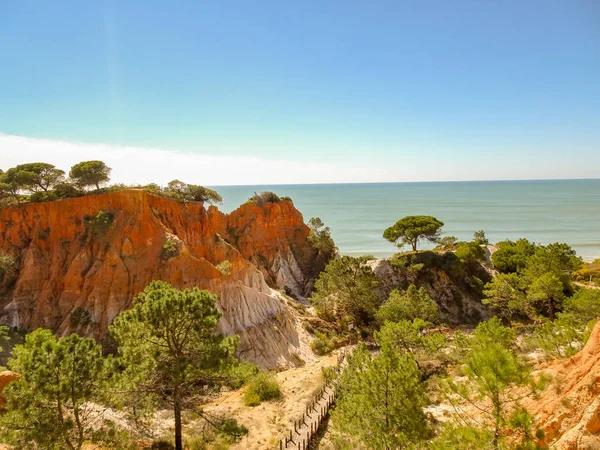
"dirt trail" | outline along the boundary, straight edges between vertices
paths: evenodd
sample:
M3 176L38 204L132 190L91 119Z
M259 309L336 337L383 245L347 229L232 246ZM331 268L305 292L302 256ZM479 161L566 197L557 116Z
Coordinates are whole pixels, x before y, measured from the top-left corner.
M294 427L294 421L300 420L308 405L323 385L322 368L337 365L338 351L320 358L315 362L303 367L287 370L276 375L281 386L283 397L280 401L264 402L255 407L246 407L243 402L244 389L226 395L203 407L207 413L216 415L221 414L234 418L242 425L246 426L250 432L240 442L231 446L231 450L262 449L260 450L279 449L279 442L287 433L289 437L289 429ZM188 429L195 426L191 425Z

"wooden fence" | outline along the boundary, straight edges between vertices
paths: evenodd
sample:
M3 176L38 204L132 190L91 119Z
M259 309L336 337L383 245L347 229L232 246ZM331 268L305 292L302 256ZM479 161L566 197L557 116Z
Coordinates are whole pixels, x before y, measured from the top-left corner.
M278 450L304 450L308 449L310 441L316 434L322 422L326 417L331 406L335 400L336 396L337 385L335 381L329 380L324 385L317 393L313 399L308 403L302 416L299 420L294 420L293 426L286 435L279 443ZM338 356L337 364L334 369L338 374L341 373L343 363L345 359L345 353L343 350Z

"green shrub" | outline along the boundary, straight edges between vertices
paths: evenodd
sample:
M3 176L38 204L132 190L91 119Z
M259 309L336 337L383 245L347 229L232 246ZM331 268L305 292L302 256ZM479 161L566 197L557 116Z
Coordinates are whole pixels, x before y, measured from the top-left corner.
M195 437L197 438L190 438L185 441L185 448L189 450L208 450L209 446L208 448L206 441L203 438L199 437Z
M447 269L451 268L459 262L457 257L453 252L440 253L429 251L421 251L417 252L411 252L399 253L393 256L390 260L390 265L398 268L412 270L418 269L419 270L434 268Z
M536 251L536 245L530 242L526 239L520 239L515 242L508 240L497 243L498 250L491 257L493 265L496 269L503 273L515 273L524 268L527 264L527 259Z
M224 275L230 275L232 266L231 262L229 260L225 260L215 266L217 270L218 270Z
M95 216L90 216L86 215L84 218L84 224L93 234L97 235L101 235L107 232L111 228L114 218L113 214L109 212L105 211L101 211Z
M40 191L34 193L29 197L29 201L35 203L51 201L58 199L58 198L55 192L51 191Z
M258 406L261 402L260 396L255 392L253 392L247 391L244 395L243 399L245 405L251 407Z
M2 276L7 273L11 271L15 263L14 259L12 256L8 255L0 255L0 276Z
M457 248L455 253L459 260L466 264L473 263L483 260L485 257L485 249L478 244L473 242L465 242L457 244Z
M249 382L250 380L258 374L259 368L254 364L250 362L246 361L241 361L232 368L228 375L228 386L233 389L238 389Z
M79 307L74 308L69 317L69 322L70 326L74 329L80 326L86 326L92 322L91 314L86 308Z
M252 203L261 206L267 203L279 203L282 199L274 193L270 191L266 191L259 194L255 192L253 196L248 199L246 203Z
M593 324L589 324L583 323L571 314L567 313L558 313L556 319L546 322L535 330L533 342L539 348L543 350L546 355L562 358L571 356L579 351L583 347L587 333L588 337Z
M574 296L567 298L564 304L565 311L572 313L579 321L588 322L596 318L600 317L600 290L590 289L584 289L582 288L577 291Z
M331 236L330 228L325 226L322 220L318 217L314 217L309 220L308 224L310 229L309 235L307 239L315 249L321 253L332 253L335 249L335 244Z
M439 320L439 307L431 298L423 288L418 289L412 283L408 288L406 292L402 294L396 289L392 291L388 299L377 312L375 316L379 323L383 324L387 321L396 322L403 320L411 320L418 318L428 322L435 323Z
M310 344L311 348L315 354L320 355L324 355L330 353L334 348L331 338L326 334L315 330L315 336L314 340Z
M250 381L248 388L244 394L244 402L246 406L255 406L261 403L261 402L281 398L282 395L280 386L273 372L258 372Z
M179 243L171 237L167 237L164 242L162 247L161 254L161 258L165 260L179 255L180 251Z

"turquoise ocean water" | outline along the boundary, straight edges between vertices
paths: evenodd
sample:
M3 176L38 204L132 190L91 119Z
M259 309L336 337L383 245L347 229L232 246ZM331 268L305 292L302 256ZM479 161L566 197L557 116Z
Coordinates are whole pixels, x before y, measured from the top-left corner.
M371 254L382 258L395 253L394 246L382 238L383 230L405 215L432 215L443 221L445 234L457 236L460 240L470 240L474 231L484 229L490 242L523 237L538 243L567 242L586 260L600 258L600 179L590 180L513 181L355 184L243 186L222 186L214 187L223 197L223 204L219 208L226 212L233 210L256 192L270 190L281 196L290 196L306 220L317 215L330 227L335 241L342 254L352 255Z

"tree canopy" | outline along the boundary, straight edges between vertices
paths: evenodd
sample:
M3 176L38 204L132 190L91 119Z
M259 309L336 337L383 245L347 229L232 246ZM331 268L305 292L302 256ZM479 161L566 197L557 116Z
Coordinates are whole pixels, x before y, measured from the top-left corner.
M108 186L104 186L110 179L111 170L103 161L84 161L74 165L69 172L69 178L65 178L65 172L48 163L42 162L37 162L18 165L4 171L0 168L0 206L26 201L31 202L42 202L60 199L78 197L86 194L87 189L95 187L95 192L115 192L127 189L141 189L156 195L178 200L217 203L222 203L222 197L215 191L200 185L188 184L178 180L172 180L165 188L155 184L129 186L122 184L115 184Z
M99 412L90 402L98 401L103 397L109 374L109 362L103 358L101 346L95 340L82 338L76 334L57 339L50 330L39 329L27 335L24 344L16 346L9 364L12 370L22 375L21 379L10 384L5 390L7 401L7 412L0 420L0 426L9 440L20 448L39 448L80 450L86 441L101 439L103 427L107 426L99 416Z
M331 261L321 273L315 283L315 290L310 300L320 316L326 320L334 322L348 315L352 317L358 324L366 324L370 323L377 308L380 304L380 300L376 290L378 283L372 269L366 264L367 257L356 258L348 256L342 256Z
M309 220L308 225L311 230L307 239L318 252L326 254L331 253L335 250L335 245L331 235L330 227L327 227L319 217L314 217Z
M387 321L393 322L397 322L401 320L412 320L417 318L432 323L436 323L439 319L439 308L423 288L417 289L416 285L411 284L403 295L396 288L391 292L389 298L379 309L376 314L377 321L383 324Z
M526 239L520 239L515 242L509 240L498 243L498 249L492 256L492 262L495 268L501 272L506 273L515 273L522 269L526 266L528 257L534 254L536 248L535 244L531 243Z
M228 381L229 372L235 361L233 354L238 342L237 337L225 337L216 333L216 327L221 315L216 306L216 299L214 295L196 288L181 291L162 281L152 281L137 298L133 308L118 315L109 329L119 346L119 359L124 370L123 375L124 382L134 394L134 401L141 396L153 398L168 405L173 409L175 421L175 444L177 450L183 450L181 412L187 408L195 408L201 397L215 390Z
M197 185L185 183L179 180L171 180L163 191L173 198L180 200L205 202L216 203L222 203L222 197L215 191L205 187ZM160 187L158 187L159 191Z
M414 445L428 436L429 432L423 410L426 403L424 385L421 381L420 373L412 355L399 353L393 344L388 342L383 338L378 342L381 347L380 353L373 357L362 343L348 359L347 365L339 381L339 393L332 419L340 431L370 449L402 449L415 448Z
M540 380L539 384L534 383L530 368L518 356L515 351L516 344L514 330L503 326L499 318L495 317L488 321L480 323L467 344L467 351L463 367L463 372L466 378L462 380L446 380L451 395L447 398L452 401L457 395L476 407L476 418L472 417L473 421L483 428L481 437L489 436L490 442L482 443L481 448L503 449L502 442L508 434L516 435L515 431L507 431L516 424L522 428L524 418L530 417L525 410L520 407L519 402L528 387L531 394L546 380ZM521 428L522 439L527 442L531 437L528 429L525 434Z
M64 180L64 176L65 172L48 163L38 162L30 163L18 165L16 167L8 169L2 176L4 183L11 184L16 184L19 188L30 192L47 191Z
M485 245L489 244L489 241L486 236L484 230L479 230L473 233L473 242L477 244L478 245Z
M81 188L96 187L96 189L100 189L100 185L109 181L111 170L104 162L97 160L92 160L90 161L84 161L74 165L71 169L69 175L72 180Z
M500 273L489 283L485 286L484 293L485 297L481 303L488 305L495 310L496 313L511 322L515 313L528 313L528 304L525 292L523 290L522 281L516 273Z
M385 230L383 234L384 238L400 247L408 244L411 245L413 251L416 251L418 242L423 239L433 243L439 242L442 226L445 224L432 216L407 216L400 220L390 227Z

